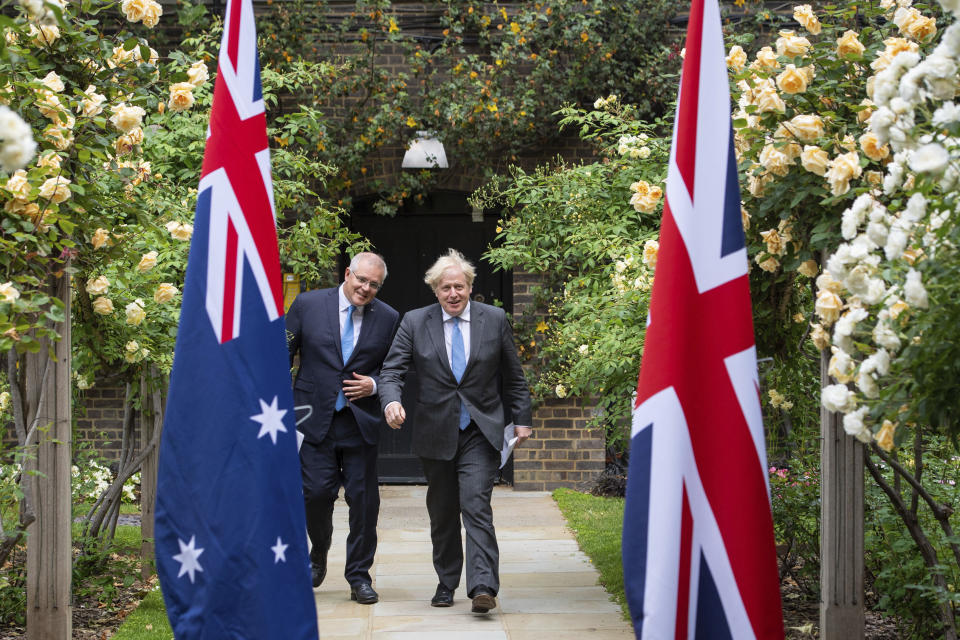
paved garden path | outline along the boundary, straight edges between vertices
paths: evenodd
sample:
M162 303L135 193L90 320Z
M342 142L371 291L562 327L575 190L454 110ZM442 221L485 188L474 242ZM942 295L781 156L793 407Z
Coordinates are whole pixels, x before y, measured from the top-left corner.
M343 577L347 515L345 501L338 499L334 517L335 530L327 578L315 592L321 638L350 638L380 640L538 640L627 639L633 636L629 623L624 621L619 607L597 583L598 573L575 541L549 492L516 492L499 486L494 490L493 509L500 549L501 587L498 598L499 607L486 616L473 615L461 582L452 608L434 608L428 605L438 581L432 567L428 520L424 503L426 488L419 486L382 486L378 552L371 574L381 602L370 606L356 604L349 599L349 588Z

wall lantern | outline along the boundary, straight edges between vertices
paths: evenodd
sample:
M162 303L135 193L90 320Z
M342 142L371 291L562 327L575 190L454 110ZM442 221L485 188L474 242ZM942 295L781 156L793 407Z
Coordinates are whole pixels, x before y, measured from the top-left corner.
M444 169L449 168L444 148L441 142L430 133L425 131L418 131L417 136L406 151L402 161L402 169L431 169L435 168Z

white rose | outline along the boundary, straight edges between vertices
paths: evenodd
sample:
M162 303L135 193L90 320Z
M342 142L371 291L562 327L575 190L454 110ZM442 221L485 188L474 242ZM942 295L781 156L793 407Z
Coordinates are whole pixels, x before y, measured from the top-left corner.
M921 274L916 270L911 268L906 277L906 282L904 286L904 295L906 302L912 306L920 308L926 308L929 306L927 293L922 283Z
M872 333L875 342L889 351L894 352L899 351L901 344L900 339L885 320L881 319L877 323Z
M13 302L21 296L20 291L13 285L12 281L9 281L0 285L0 296L3 296L3 301L9 303Z
M872 433L869 427L865 425L863 420L867 411L867 407L862 407L854 411L846 414L843 419L843 426L846 433L862 442L867 443L872 439Z
M920 173L940 173L945 169L950 159L949 153L944 147L937 143L929 143L917 149L910 155L909 166L913 171Z
M143 301L139 298L125 306L127 324L138 325L142 322L146 315L143 306Z
M821 404L830 411L846 413L852 411L856 405L856 401L854 393L848 389L846 385L842 384L833 384L823 388L821 396Z
M98 277L89 279L85 288L88 293L92 295L100 295L106 293L110 285L109 279L102 275Z

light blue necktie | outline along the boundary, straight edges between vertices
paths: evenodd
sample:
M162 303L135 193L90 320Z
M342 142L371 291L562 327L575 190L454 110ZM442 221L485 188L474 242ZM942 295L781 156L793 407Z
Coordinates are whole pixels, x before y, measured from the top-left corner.
M451 361L452 370L457 382L461 381L466 365L466 361L463 338L459 325L460 321L460 317L452 317ZM470 424L470 416L464 403L461 401L460 406L459 429L463 430Z
M348 362L354 347L354 329L353 314L355 310L355 305L349 305L347 312L347 317L341 337L341 348L344 365ZM341 388L336 399L335 410L338 411L344 408L348 404L342 388Z

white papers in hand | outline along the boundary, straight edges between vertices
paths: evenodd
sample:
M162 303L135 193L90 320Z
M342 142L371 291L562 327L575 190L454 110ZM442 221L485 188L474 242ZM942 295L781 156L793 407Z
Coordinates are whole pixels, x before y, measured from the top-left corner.
M515 425L511 423L504 428L504 440L501 452L501 463L500 468L504 467L514 448L517 443L518 439L515 435Z

